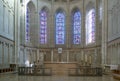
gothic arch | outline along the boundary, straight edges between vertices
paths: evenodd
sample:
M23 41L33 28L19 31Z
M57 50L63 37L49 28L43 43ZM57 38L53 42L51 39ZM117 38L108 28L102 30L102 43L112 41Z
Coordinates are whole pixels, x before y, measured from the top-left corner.
M65 30L66 30L65 24L66 20L65 13L63 9L59 8L59 10L58 8L55 14L55 39L56 37L55 41L56 39L56 44L60 44L58 45L62 44L65 44L65 40L66 34Z
M92 44L96 42L95 38L96 40L96 32L95 34L96 30L96 11L93 3L91 2L89 2L86 8L86 13L85 24L85 28L86 34L85 32L86 36L85 38L86 42L86 45Z
M28 6L30 10L30 12L35 12L36 8L35 9L35 4L31 1L30 0L27 4L27 8Z
M77 7L73 7L71 11L72 15L75 11L80 11L81 13L81 10L76 6Z
M47 44L48 42L48 32L47 34L48 30L48 16L49 18L48 13L49 12L47 7L45 6L43 7L42 8L39 12L40 26L40 35L39 33L40 37L39 35L40 39L40 44Z
M48 14L49 12L49 8L47 6L43 6L40 11L45 10Z
M94 8L95 10L95 4L91 1L87 4L86 9L86 15L89 11L89 10Z
M35 13L36 9L34 4L33 1L29 1L26 5L26 12L24 13L26 13L25 17L26 15L25 22L26 20L25 31L25 35L26 43L34 41L31 39L35 39L33 38L34 36L33 37L34 34L30 32L32 32L36 29L34 28L35 26L34 22L35 24Z
M75 44L81 44L81 26L82 28L81 23L82 25L81 19L82 21L81 17L81 13L79 8L78 7L74 7L72 11L71 12L71 24L72 22L71 26L71 30L72 34L71 32L72 43Z
M63 12L66 17L66 13L64 9L63 8L59 8L55 11L55 15L60 12Z

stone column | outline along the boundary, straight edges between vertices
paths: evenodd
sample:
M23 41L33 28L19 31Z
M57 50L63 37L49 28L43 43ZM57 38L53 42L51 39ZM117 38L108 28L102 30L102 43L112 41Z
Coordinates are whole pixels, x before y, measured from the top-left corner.
M33 36L34 36L34 40L33 38L34 42L34 46L37 47L39 47L39 44L37 43L41 43L39 41L40 37L39 39L40 35L39 37L40 33L39 35L40 31L39 28L40 30L39 21L40 23L39 19L40 21L39 16L39 11L37 11L36 13L35 11L34 17L35 15L34 20L34 27L32 28L36 27L34 31L35 32ZM33 33L33 32L32 31L32 33ZM47 39L47 41L48 41L48 40Z
M84 52L85 51L81 50L81 61L85 60L84 59Z
M67 62L69 62L69 50L67 50Z
M102 20L103 18L102 23L102 49L101 47L102 51L102 65L106 64L106 60L107 46L107 36L108 30L107 32L108 22L108 15L107 17L108 13L107 11L109 10L107 8L108 4L108 0L104 0L102 1L103 9L103 15Z
M10 44L8 44L8 64L10 64Z
M26 55L26 50L27 52L26 47L24 47L23 57L25 57L22 59L25 61L23 61L25 65Z
M120 42L118 45L118 64L120 64L120 49L119 51L120 47Z
M36 49L37 53L37 60L39 60L40 62L39 50L40 49Z
M2 68L3 59L2 56L3 52L2 47L2 42L0 40L0 65L1 67L0 68Z
M36 60L38 63L37 54L37 49L35 49Z
M116 64L116 54L117 56L116 51L116 44L114 44L113 51L113 59L114 63L112 64Z
M119 42L117 45L117 64L120 64L119 59L120 59L119 54L120 56L119 49Z
M19 45L20 41L20 37L19 39L20 35L20 19L19 21L20 17L20 13L19 15L20 9L20 0L14 0L14 8L15 6L14 11L14 42L15 40L14 45L14 55L15 59L14 57L15 61L15 62L13 63L18 64L18 59L19 49L20 45L19 47L20 43ZM18 67L17 65L16 69L17 71L17 67Z
M110 50L109 55L110 59L109 57L110 61L110 65L111 64L111 60L112 50L112 46L110 44Z
M3 69L4 67L4 63L5 65L4 61L5 51L5 44L6 43L2 42L2 48L3 52L2 56L3 60L2 59L3 64L2 62L3 65Z
M94 51L94 61L93 66L97 66L97 61L98 63L97 59L98 57L97 54L97 50L98 52L97 47Z
M30 51L31 59L31 63L35 62L33 60L32 48ZM39 51L39 50L38 49L38 51Z
M110 65L110 60L111 56L110 58L111 54L110 55L111 51L111 48L112 47L108 46L108 48L107 52L108 50L107 55L107 64Z
M81 21L82 19L81 24L82 24L81 29L81 40L82 38L81 43L82 47L84 47L86 44L86 24L85 26L86 22L85 21L86 17L86 13L85 4L85 0L82 0L83 4L83 6L82 13L83 11L82 16ZM84 51L83 52L84 54Z
M3 20L4 15L3 8L4 10L3 6L3 2L4 1L0 0L0 10L1 10L0 14L1 12L0 17L0 22L1 20L0 29L0 33L1 31L2 33L4 28L3 23L4 25Z
M66 27L65 25L66 29L66 42L65 40L66 44L66 47L69 48L71 47L71 38L72 34L71 29L72 24L71 21L72 17L71 19L71 13L69 9L70 8L70 4L68 0L67 3L67 8L68 8L66 12L67 16L66 14L66 25L65 23Z
M108 41L112 40L110 39L112 35L112 23L109 23L108 26L109 27L108 30ZM112 22L112 10L109 10L108 13L109 18L108 16L108 22Z
M51 51L51 62L53 62L53 48Z
M111 64L113 64L113 51L114 53L113 45L111 45Z
M54 7L54 0L52 0L51 5L51 13L48 14L50 14L49 17L49 22L51 23L48 23L50 27L49 32L50 30L50 36L49 34L50 38L49 41L50 39L49 45L52 49L55 45L55 33L54 35L55 31L54 33L55 29L55 17L54 19L55 13L53 12L54 10L53 11Z
M96 10L95 23L96 23L95 26L96 26L95 29L95 40L97 42L95 42L97 46L99 43L99 34L100 28L99 30L100 25L99 21L100 23L99 18L99 5L100 1L98 0L96 0L96 8L95 12Z
M4 68L4 42L2 42L2 68Z
M7 61L5 62L7 62L7 66L9 69L9 43L7 43L7 58L6 56Z
M115 45L115 63L117 66L117 62L118 52L118 47L116 46L118 46L116 42Z

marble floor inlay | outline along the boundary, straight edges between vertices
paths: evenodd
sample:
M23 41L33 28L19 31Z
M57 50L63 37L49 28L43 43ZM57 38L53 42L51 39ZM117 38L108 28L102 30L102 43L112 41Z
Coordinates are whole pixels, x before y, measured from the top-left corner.
M89 77L84 76L86 77L76 76L77 77L69 76L19 76L16 74L0 74L0 81L119 81L114 79L110 76L106 76L98 77L91 77L93 76Z

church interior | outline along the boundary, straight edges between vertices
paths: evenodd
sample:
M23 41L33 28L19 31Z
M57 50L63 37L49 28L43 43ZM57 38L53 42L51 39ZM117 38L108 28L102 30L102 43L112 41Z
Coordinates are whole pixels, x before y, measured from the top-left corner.
M14 81L119 81L120 79L120 0L0 0L0 81L9 81L7 80Z

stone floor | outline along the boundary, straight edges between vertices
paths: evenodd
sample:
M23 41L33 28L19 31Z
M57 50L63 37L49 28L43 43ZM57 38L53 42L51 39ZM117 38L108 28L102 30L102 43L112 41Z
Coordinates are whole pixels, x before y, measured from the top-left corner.
M100 77L85 77L75 76L77 77L69 76L19 76L16 74L0 74L0 81L119 81L114 79L110 76L105 76L107 75Z

